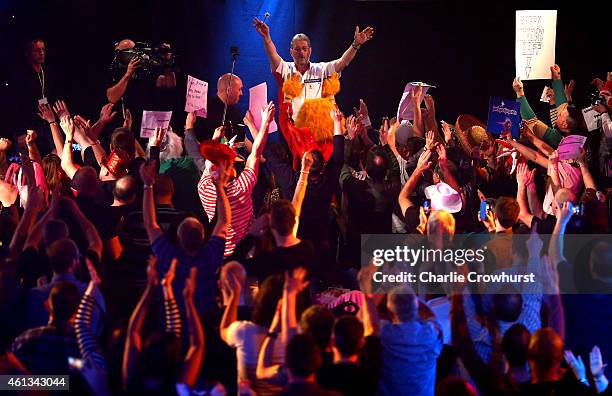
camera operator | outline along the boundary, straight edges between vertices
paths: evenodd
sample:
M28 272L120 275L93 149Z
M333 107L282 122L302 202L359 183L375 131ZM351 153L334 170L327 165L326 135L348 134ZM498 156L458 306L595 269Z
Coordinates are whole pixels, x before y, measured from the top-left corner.
M170 67L172 59L172 51L169 43L163 43L159 48L163 67L153 73L146 69L146 61L138 56L135 50L127 65L121 63L120 56L122 52L126 53L136 48L136 43L129 39L123 39L115 46L115 60L111 69L112 85L106 91L108 101L115 104L121 102L122 107L130 109L133 117L133 133L138 134L143 110L155 110L159 111L172 110L173 103L163 103L168 101L161 99L165 97L170 98L169 90L175 91L176 85L176 76L174 70Z

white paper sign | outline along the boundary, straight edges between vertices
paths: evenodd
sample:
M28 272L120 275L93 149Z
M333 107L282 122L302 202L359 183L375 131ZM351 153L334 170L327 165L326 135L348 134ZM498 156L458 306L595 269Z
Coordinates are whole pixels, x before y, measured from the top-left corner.
M423 86L423 98L427 92L431 88L435 88L435 86L420 82L411 82L406 85L399 104L397 114L397 121L406 120L413 120L415 107L414 103L412 99L412 92L419 86Z
M142 118L140 136L142 138L149 138L153 135L155 128L160 127L164 129L167 129L170 123L172 111L150 111L144 110Z
M249 110L253 116L254 121L256 129L258 129L258 131L261 126L262 120L262 113L261 115L262 108L266 108L268 103L267 88L267 84L268 83L264 82L249 89ZM276 132L278 129L277 125L273 119L269 126L268 133Z
M589 107L582 109L583 116L586 123L587 128L589 132L596 130L599 126L600 114L591 107L593 106L589 106Z
M559 144L557 148L558 156L559 160L564 160L575 159L578 155L580 151L587 139L587 137L578 135L570 135L563 138Z
M516 74L523 80L551 79L550 66L555 65L555 49L557 10L525 10L523 11L516 11L516 42L515 46Z
M185 111L189 112L197 111L197 116L206 118L207 114L207 103L208 83L188 75L186 98Z

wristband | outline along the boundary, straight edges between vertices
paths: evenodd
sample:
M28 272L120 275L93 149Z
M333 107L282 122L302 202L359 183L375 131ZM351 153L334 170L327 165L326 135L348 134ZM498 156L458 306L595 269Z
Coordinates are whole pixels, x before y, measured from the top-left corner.
M55 121L51 121L53 122L49 122L49 125L56 124L58 123Z
M144 184L143 189L145 190L152 189L154 185L152 184Z
M359 51L360 45L357 45L354 40L351 44L351 47L357 51L358 49Z
M278 332L269 332L266 334L266 338L267 337L275 339L278 337Z

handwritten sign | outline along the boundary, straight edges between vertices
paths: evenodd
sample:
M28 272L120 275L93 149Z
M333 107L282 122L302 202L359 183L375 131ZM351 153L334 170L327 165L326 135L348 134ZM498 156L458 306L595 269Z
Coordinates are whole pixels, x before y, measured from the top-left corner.
M249 110L253 116L255 126L258 130L261 126L262 120L262 113L261 115L262 108L266 107L268 103L267 90L267 84L268 83L264 82L249 89ZM277 125L273 119L269 126L268 133L276 132L278 129Z
M516 40L515 49L516 75L523 80L551 79L550 66L555 65L555 48L556 32L557 10L524 10L522 11L516 11Z
M185 111L189 112L197 111L197 116L206 118L207 114L207 103L208 83L188 75L186 98Z
M145 110L143 113L141 125L140 136L142 138L149 138L153 135L155 128L160 127L164 129L167 129L170 123L172 111L149 111Z
M562 139L557 148L558 156L559 160L568 160L577 158L580 151L587 139L587 137L579 135L568 135Z
M413 100L413 93L418 86L423 86L423 98L427 92L430 88L434 88L436 87L422 82L411 82L406 85L403 93L398 108L397 117L398 121L403 120L413 120L414 116L415 106Z

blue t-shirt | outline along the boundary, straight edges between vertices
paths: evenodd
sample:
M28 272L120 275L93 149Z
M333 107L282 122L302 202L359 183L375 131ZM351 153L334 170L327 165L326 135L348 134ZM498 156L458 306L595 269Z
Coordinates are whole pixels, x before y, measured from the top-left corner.
M198 268L197 279L197 284L195 292L194 299L198 312L202 313L211 310L215 305L215 300L217 288L216 272L222 263L225 246L225 239L213 236L207 243L203 245L195 256L190 256L177 246L170 242L166 236L162 235L155 240L151 246L153 254L157 257L160 280L169 269L172 259L177 258L178 262L173 287L175 296L180 309L184 314L184 304L182 296L182 291L184 287L186 278L189 277L191 267L195 266Z

